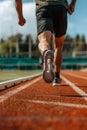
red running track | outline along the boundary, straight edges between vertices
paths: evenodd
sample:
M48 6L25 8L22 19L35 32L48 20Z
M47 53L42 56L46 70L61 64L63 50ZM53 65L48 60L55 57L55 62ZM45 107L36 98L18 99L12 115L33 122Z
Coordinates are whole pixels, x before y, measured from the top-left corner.
M71 130L86 130L87 128L87 72L79 71L62 71L61 73L62 81L61 85L56 87L52 86L52 84L48 84L43 81L42 77L39 77L30 81L21 84L4 91L0 92L0 130Z

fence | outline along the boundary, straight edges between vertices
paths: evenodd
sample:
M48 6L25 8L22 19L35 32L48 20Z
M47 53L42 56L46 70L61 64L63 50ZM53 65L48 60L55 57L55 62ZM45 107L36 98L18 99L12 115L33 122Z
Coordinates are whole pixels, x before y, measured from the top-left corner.
M22 58L18 57L3 57L5 58L0 58L0 69L3 70L17 70L15 69L22 70L28 70L37 69L41 69L42 67L40 65L39 57L38 59L26 57L20 57ZM62 65L62 69L78 69L87 68L87 57L66 57L68 58L64 58L63 61Z
M22 70L35 69L40 69L41 67L40 66L39 59L32 58L26 57L20 57L22 58L18 57L2 57L4 58L0 58L0 69L3 70L13 70L18 69Z

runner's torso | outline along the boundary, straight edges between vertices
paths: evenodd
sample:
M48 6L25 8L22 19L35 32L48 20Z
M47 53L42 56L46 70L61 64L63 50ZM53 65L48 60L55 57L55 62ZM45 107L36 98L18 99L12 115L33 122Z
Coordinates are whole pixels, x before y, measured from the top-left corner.
M36 0L36 5L41 7L47 5L61 5L65 7L66 8L68 8L68 5L67 0Z

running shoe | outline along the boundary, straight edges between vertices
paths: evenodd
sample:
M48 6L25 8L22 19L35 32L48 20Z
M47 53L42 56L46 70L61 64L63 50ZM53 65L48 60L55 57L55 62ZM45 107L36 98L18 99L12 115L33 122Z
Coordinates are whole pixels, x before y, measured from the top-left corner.
M45 81L45 82L49 83L53 82L54 77L54 73L52 68L53 56L53 51L51 50L47 50L46 52L45 50L43 57L44 57L43 70L43 78Z
M62 79L60 78L55 77L53 81L53 86L57 86L61 85L61 83Z

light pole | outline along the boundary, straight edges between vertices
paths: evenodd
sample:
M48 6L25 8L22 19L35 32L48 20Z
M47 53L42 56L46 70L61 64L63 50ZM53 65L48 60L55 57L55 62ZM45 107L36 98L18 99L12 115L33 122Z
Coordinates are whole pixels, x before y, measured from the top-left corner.
M19 47L18 36L16 38L16 56L18 56L19 52Z
M32 56L32 50L31 41L31 37L29 37L29 58L33 57Z

